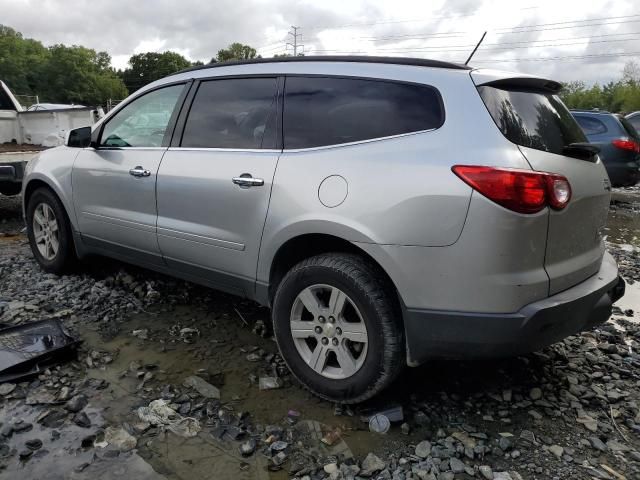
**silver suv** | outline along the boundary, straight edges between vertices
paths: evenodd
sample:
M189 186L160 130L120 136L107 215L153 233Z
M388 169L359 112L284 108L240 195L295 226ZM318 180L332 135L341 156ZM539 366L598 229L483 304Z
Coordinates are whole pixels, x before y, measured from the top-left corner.
M606 171L574 119L556 95L561 85L545 79L426 60L366 57L301 57L204 66L169 76L136 92L92 128L72 130L65 146L43 152L28 164L23 189L24 210L33 254L45 271L59 273L87 254L101 254L216 288L271 307L275 335L283 357L298 380L322 398L349 403L364 401L390 384L405 365L415 366L432 357L511 355L534 350L605 321L625 289L612 256L605 252L602 235L608 210L610 186Z

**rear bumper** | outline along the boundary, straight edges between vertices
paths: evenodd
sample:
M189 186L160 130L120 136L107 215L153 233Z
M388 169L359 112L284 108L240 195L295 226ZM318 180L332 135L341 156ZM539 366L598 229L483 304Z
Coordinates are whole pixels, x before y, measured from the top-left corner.
M618 274L616 262L609 253L605 253L600 269L596 274L574 287L542 300L527 305L515 313L506 314L475 313L410 309L404 309L404 315L408 352L408 363L413 366L435 357L493 357L517 355L541 349L568 336L604 323L610 317L612 304L624 294L625 282Z

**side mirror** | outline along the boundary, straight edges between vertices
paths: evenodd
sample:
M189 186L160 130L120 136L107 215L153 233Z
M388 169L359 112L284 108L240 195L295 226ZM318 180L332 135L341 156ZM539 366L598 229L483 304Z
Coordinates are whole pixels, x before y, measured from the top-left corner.
M69 147L76 148L85 148L90 146L91 142L91 127L81 127L69 131L65 139L65 145Z

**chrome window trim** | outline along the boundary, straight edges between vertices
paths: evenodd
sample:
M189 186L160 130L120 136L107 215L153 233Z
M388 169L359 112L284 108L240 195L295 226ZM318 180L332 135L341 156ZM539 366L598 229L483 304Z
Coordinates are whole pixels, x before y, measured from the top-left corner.
M232 148L210 147L186 147L174 146L172 147L168 147L168 151L194 151L213 152L217 151L226 152L232 152L255 153L275 153L279 154L283 151L280 149L248 149Z

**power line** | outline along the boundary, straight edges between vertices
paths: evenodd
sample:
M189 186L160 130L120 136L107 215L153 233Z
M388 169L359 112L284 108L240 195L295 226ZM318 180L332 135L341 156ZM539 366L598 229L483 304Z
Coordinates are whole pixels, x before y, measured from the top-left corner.
M459 46L451 46L451 48L447 46L416 47L375 48L374 51L387 52L431 52L436 53L459 52L465 52L476 45L466 46L463 45ZM498 46L491 48L483 48L479 51L483 52L490 51L537 48L546 48L585 45L585 42L571 42L567 43L559 43L539 45L528 45L506 46L502 47ZM640 39L640 37L633 38L602 40L590 41L589 44L609 43L618 42L626 42ZM313 52L340 52L345 50L329 49L314 49ZM456 47L468 47L466 48L454 48ZM550 42L554 40L548 40L545 42ZM501 45L499 44L488 44L491 45ZM352 53L353 50L346 50Z
M631 52L627 53L618 53L596 54L587 55L565 56L548 57L538 58L526 58L504 59L485 59L473 62L476 63L494 63L498 62L503 63L515 62L530 61L550 61L561 60L584 59L593 58L616 57L623 57L636 56L640 55L640 52Z

